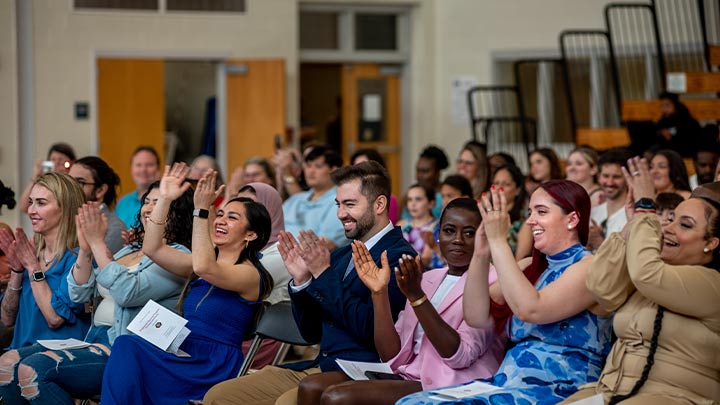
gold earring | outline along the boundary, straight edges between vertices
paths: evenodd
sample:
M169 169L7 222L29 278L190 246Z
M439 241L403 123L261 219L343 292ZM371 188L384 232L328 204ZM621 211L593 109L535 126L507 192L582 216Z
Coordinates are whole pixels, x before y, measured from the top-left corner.
M249 242L250 241L246 240L246 244L245 248L247 249L249 244Z

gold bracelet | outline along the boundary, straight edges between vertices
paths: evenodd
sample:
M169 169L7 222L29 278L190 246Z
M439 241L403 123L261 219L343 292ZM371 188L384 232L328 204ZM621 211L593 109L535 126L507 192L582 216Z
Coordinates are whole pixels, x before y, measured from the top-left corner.
M428 300L427 296L425 295L422 296L422 297L414 301L410 302L411 307L417 307L421 305Z
M168 221L168 217L161 221L157 221L153 220L151 216L148 216L148 221L156 225L163 226L161 225L166 225Z

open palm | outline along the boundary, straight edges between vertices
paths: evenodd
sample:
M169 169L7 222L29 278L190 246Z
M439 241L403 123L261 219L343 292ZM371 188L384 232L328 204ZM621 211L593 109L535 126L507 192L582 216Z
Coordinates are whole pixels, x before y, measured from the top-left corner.
M353 259L358 276L370 291L374 293L380 292L386 289L389 283L391 274L386 251L382 253L381 258L382 267L378 268L366 246L361 241L354 241L352 244Z

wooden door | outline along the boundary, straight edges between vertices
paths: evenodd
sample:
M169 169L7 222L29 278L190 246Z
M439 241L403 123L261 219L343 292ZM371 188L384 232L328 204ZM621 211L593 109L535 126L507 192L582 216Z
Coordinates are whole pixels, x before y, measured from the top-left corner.
M283 60L232 60L226 62L226 99L227 145L226 156L228 176L247 159L254 156L269 158L274 154L274 137L279 134L284 137L286 122L286 102L285 69Z
M378 150L386 161L388 172L391 178L393 194L397 196L401 196L401 167L399 143L400 137L400 80L399 69L393 68L382 68L376 64L347 64L342 67L343 144L343 155L346 163L356 150L366 148L374 148Z
M141 145L151 145L157 150L163 161L164 151L165 113L164 80L164 62L160 60L146 60L101 58L97 60L98 102L98 155L112 167L121 178L119 196L133 191L135 186L130 174L130 161L133 150Z

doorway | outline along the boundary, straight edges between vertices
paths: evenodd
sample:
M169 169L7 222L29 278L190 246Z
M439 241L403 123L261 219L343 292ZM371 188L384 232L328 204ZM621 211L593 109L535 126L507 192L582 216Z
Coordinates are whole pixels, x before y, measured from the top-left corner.
M320 64L316 63L302 63L300 69L301 105L301 139L302 145L312 142L326 143L342 154L344 161L348 164L353 153L360 149L376 149L383 157L392 182L392 193L401 196L401 170L400 141L401 137L400 100L400 85L401 69L396 66L383 66L371 63Z

